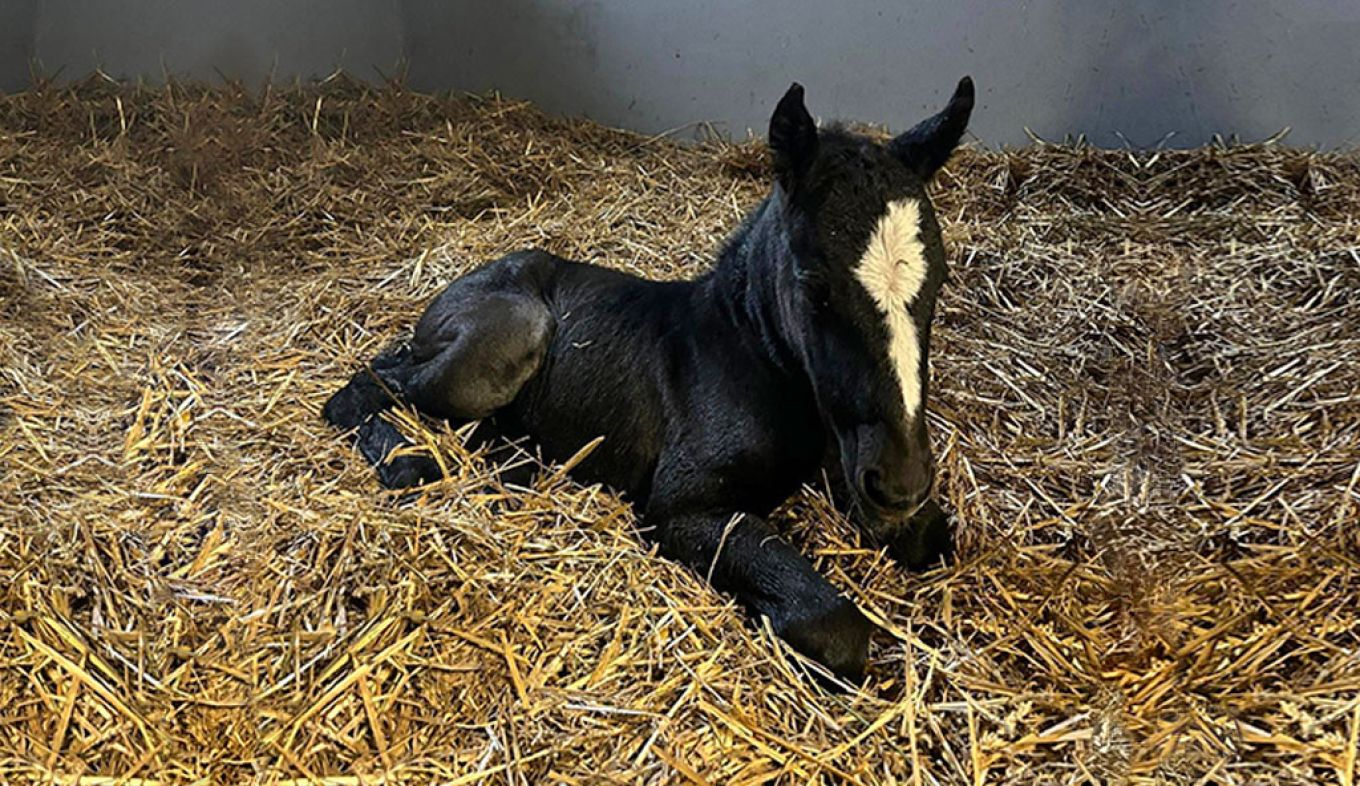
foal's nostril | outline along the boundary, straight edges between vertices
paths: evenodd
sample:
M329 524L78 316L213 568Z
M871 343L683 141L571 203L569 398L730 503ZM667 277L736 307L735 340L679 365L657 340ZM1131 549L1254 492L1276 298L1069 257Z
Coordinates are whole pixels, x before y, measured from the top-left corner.
M880 471L873 469L865 469L860 474L860 488L864 497L877 507L887 510L904 510L916 507L925 499L930 488L930 481L909 489L906 484L900 486L889 483Z
M880 507L888 507L887 497L883 493L883 477L874 469L867 469L860 473L860 489L869 501Z
M891 508L896 507L900 504L884 487L882 475L878 470L864 470L861 477L861 487L864 494L874 505L884 508Z

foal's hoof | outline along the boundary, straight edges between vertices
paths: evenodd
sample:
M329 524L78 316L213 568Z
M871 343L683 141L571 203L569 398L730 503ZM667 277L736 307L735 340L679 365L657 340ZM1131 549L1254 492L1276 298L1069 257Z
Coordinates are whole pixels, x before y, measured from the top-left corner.
M850 600L839 597L831 607L806 619L791 621L780 633L795 649L823 665L843 680L857 685L862 679L866 667L869 639L874 626Z
M376 467L381 485L389 489L404 489L433 482L442 478L442 473L438 463L428 456L409 455L396 457Z
M889 550L895 559L914 571L921 571L937 566L942 562L949 562L953 553L953 526L947 513L932 499L927 501L921 509L902 530L900 535L889 543Z
M328 399L322 410L323 419L337 429L348 430L357 427L371 414L381 408L383 402L374 396L362 383L351 381Z

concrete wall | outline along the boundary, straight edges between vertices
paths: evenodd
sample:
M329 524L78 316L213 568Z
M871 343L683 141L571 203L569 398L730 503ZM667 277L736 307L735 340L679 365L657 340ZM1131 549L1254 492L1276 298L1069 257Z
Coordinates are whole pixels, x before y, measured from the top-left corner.
M37 0L0 0L0 92L9 92L22 89L31 82L27 64L33 53L33 34L38 6Z
M1026 126L1047 139L1082 133L1103 145L1201 144L1217 133L1256 140L1292 125L1291 143L1336 146L1360 145L1360 3L1350 0L1034 0L1018 5L979 0L849 0L837 3L786 0L276 0L0 0L0 90L27 84L27 58L35 53L46 69L77 77L98 65L113 75L159 78L163 63L178 75L216 80L218 71L255 83L274 70L277 80L324 75L340 64L363 78L393 72L400 57L409 60L409 83L418 90L496 90L559 111L655 134L703 120L740 137L748 128L763 132L771 105L793 79L807 85L809 106L820 117L851 117L904 127L938 106L961 74L973 74L981 95L972 130L987 144L1023 144Z
M63 68L63 77L80 77L98 68L115 77L160 79L166 70L178 77L220 82L222 74L256 85L273 74L278 81L323 77L342 66L365 78L377 78L376 66L389 75L395 72L403 50L402 12L397 0L81 0L0 0L0 4L20 3L37 7L31 27L32 49L48 74Z
M1082 133L1103 145L1154 145L1172 133L1169 144L1200 145L1217 132L1257 140L1290 125L1294 143L1345 145L1360 143L1360 4L1352 0L1199 0L1190 4L1165 0L1034 0L1019 4L974 0L808 2L696 0L505 0L489 3L404 0L411 84L420 89L491 86L558 112L581 113L607 123L657 133L695 120L711 120L731 132L764 131L769 110L792 79L806 84L810 110L822 117L846 116L904 127L939 106L961 74L973 74L981 94L972 129L985 142L1024 144L1026 126L1047 139Z

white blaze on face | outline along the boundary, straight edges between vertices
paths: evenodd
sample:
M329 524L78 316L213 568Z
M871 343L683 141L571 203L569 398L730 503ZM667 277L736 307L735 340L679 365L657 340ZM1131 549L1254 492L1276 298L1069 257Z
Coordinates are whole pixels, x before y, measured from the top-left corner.
M888 355L900 386L907 422L914 420L922 405L921 353L918 331L908 309L923 286L927 275L925 250L919 236L919 203L912 198L891 202L886 212L879 220L855 272L885 320L889 339Z

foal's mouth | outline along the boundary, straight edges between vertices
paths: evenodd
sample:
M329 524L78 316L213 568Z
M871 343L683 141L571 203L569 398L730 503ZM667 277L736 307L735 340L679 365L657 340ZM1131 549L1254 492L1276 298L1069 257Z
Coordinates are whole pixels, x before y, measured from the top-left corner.
M896 509L883 507L871 502L866 502L859 493L852 492L850 501L854 519L863 526L876 539L886 541L900 533L902 529L911 525L916 517L924 510L931 501L929 496L923 497L920 501L909 507Z
M903 517L909 521L915 517L925 506L929 498L924 496L922 499L903 514Z
M947 513L929 495L907 509L888 510L864 501L855 493L850 506L854 521L869 538L880 547L886 547L894 559L912 571L925 570L951 560L953 549L953 525Z

